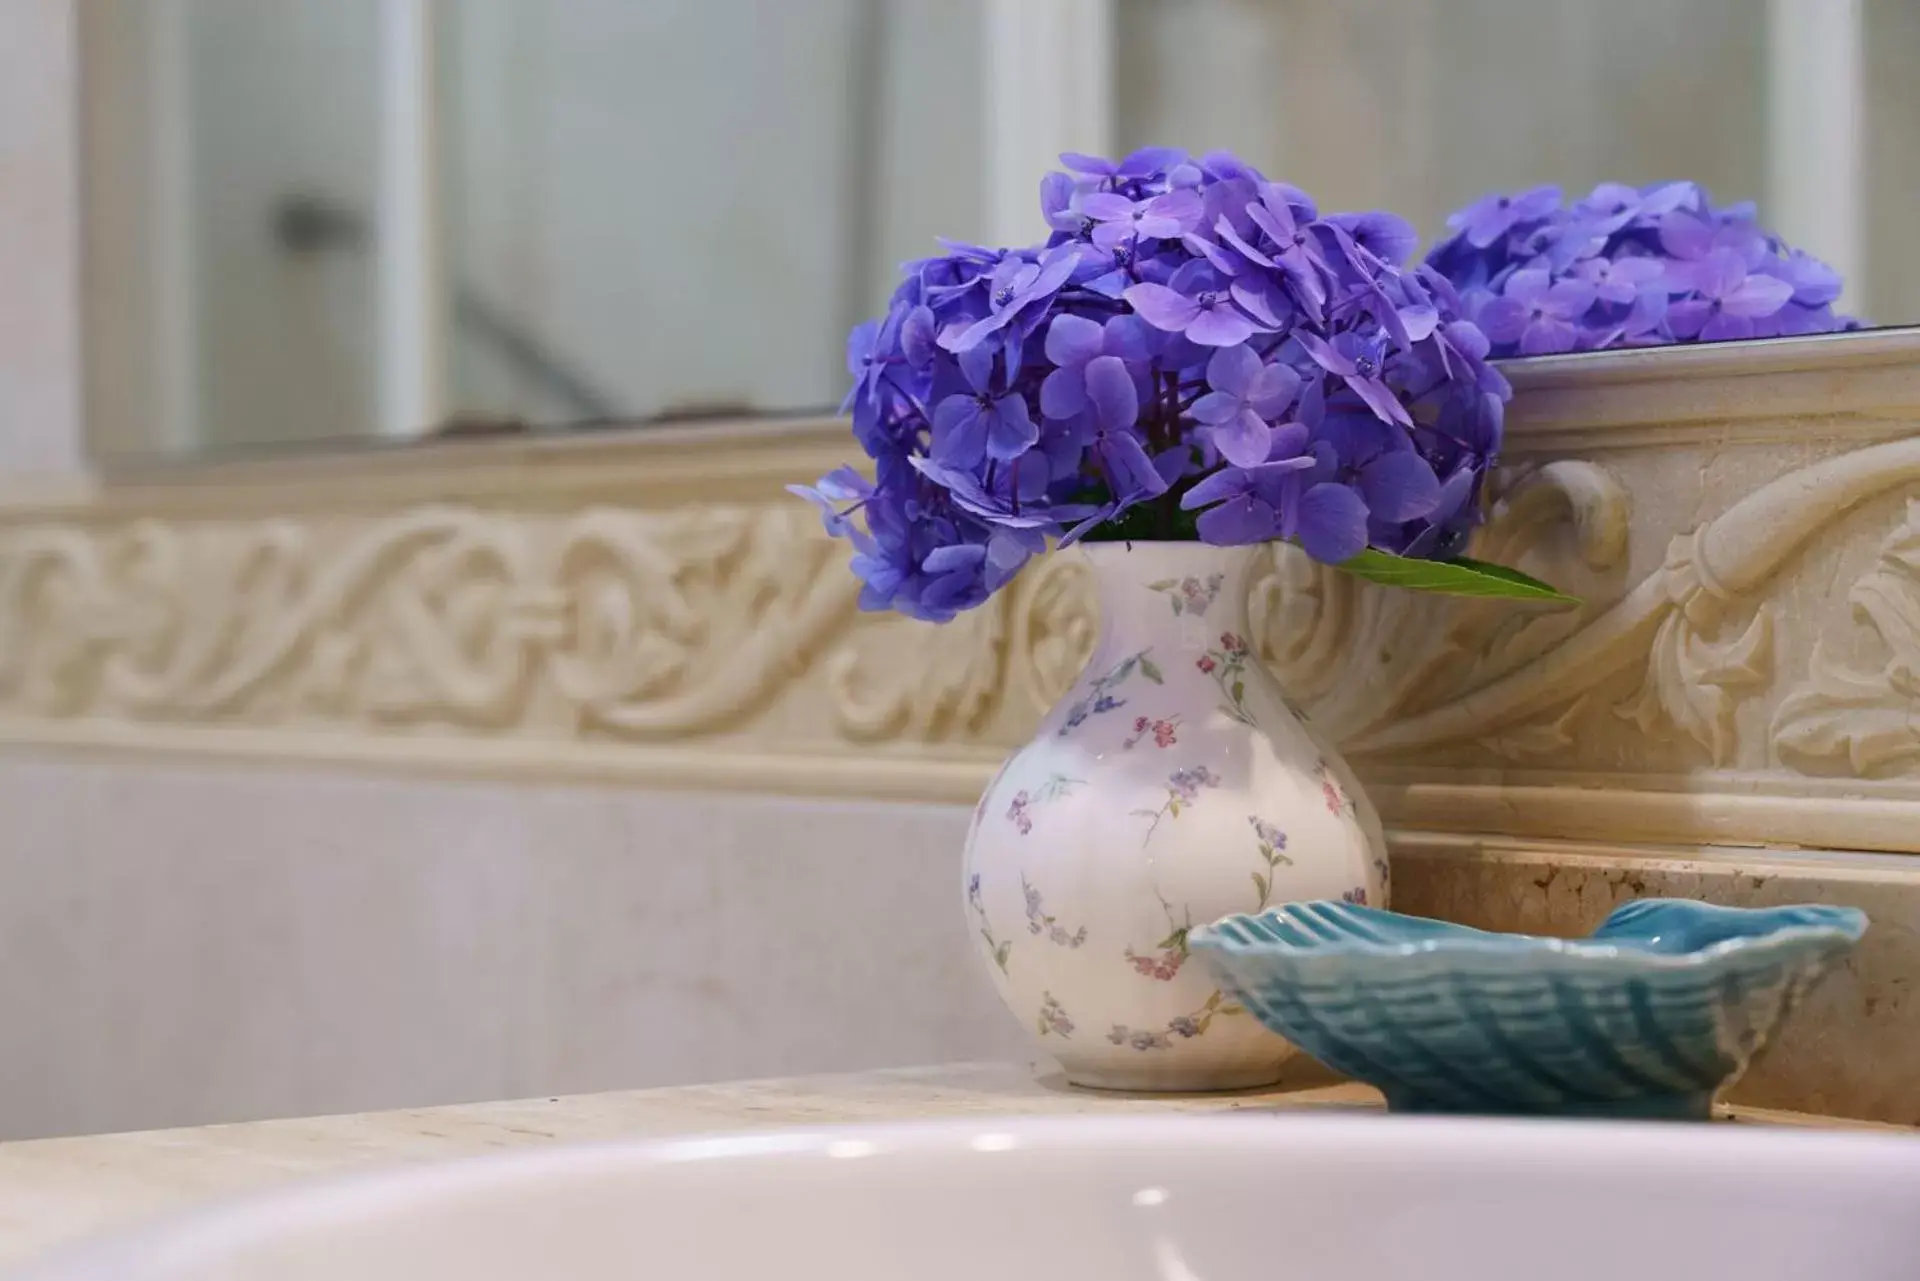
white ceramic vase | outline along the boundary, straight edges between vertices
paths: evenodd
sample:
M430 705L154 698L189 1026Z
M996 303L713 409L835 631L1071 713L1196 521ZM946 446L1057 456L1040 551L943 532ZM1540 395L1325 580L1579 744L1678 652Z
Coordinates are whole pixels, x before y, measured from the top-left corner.
M1292 709L1277 682L1252 654L1246 616L1248 577L1257 549L1140 542L1084 545L1095 578L1104 630L1091 660L1032 741L1009 758L976 807L964 858L968 922L1004 1001L1076 1084L1111 1089L1175 1091L1247 1088L1275 1082L1293 1049L1227 1000L1185 944L1190 927L1296 900L1329 898L1383 905L1389 872L1379 822L1344 763Z

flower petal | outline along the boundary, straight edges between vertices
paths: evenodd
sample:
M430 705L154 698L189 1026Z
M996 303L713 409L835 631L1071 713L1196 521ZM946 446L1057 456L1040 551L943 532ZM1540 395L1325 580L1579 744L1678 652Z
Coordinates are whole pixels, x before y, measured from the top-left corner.
M1103 352L1104 332L1100 324L1083 316L1061 313L1051 321L1045 340L1044 349L1048 360L1061 367L1083 365Z
M1158 329L1169 332L1183 332L1200 313L1200 308L1194 300L1163 285L1142 282L1126 289L1123 296L1138 316Z
M986 451L989 457L1002 461L1010 461L1026 453L1038 439L1038 427L1032 421L1025 399L1018 395L1008 395L995 400L992 413L987 416Z
M933 458L944 465L964 470L977 466L985 457L986 425L980 404L975 397L958 393L944 399L934 409L930 451Z
M1539 355L1556 354L1573 351L1578 335L1575 326L1568 322L1548 315L1541 315L1528 324L1520 337L1519 350L1521 355Z
M1747 276L1734 288L1722 296L1722 306L1724 314L1740 317L1753 317L1770 316L1786 304L1793 295L1793 286L1788 282L1769 275L1754 274Z
M1266 502L1250 494L1241 494L1201 514L1195 525L1203 541L1220 546L1246 545L1270 541L1279 536L1279 514Z
M1261 360L1248 346L1242 345L1219 349L1207 363L1206 374L1208 385L1215 390L1232 394L1242 399L1261 369Z
M1478 326L1493 343L1505 344L1516 342L1525 329L1530 313L1526 305L1513 298L1493 297L1486 302L1478 315Z
M1434 511L1440 501L1440 484L1430 465L1417 452L1401 450L1378 457L1361 472L1358 485L1373 518L1394 522L1410 521L1426 516Z
M1238 396L1228 392L1210 392L1199 398L1188 411L1196 422L1210 426L1226 422L1240 412L1243 402Z
M1384 382L1378 379L1350 376L1344 380L1347 386L1357 394L1380 419L1406 427L1412 427L1412 420L1405 407Z
M1221 468L1200 480L1182 496L1179 505L1184 510L1194 510L1245 493L1249 487L1249 481L1245 474L1230 468Z
M1279 417L1292 403L1299 390L1302 380L1299 374L1289 366L1277 362L1263 366L1251 382L1245 394L1247 402L1253 410L1263 418L1270 419Z
M1237 414L1212 429L1212 440L1224 459L1238 468L1252 467L1266 461L1271 443L1271 431L1263 421L1250 410L1242 409Z
M1333 483L1320 483L1309 488L1295 504L1292 524L1300 544L1315 560L1336 565L1357 555L1367 547L1367 507L1361 497L1347 486Z
M1220 347L1233 347L1243 343L1255 332L1254 324L1239 310L1229 305L1218 305L1200 310L1183 331L1188 339L1203 346Z
M1506 298L1515 300L1530 307L1544 300L1552 287L1550 274L1546 269L1531 268L1516 271L1507 281L1502 292Z
M1314 362L1328 372L1343 375L1352 374L1355 369L1353 362L1319 336L1304 331L1295 335Z
M1041 413L1048 418L1062 420L1071 418L1086 406L1084 374L1078 366L1054 369L1043 381L1040 392Z
M1080 211L1089 217L1101 222L1130 219L1135 209L1135 202L1121 195L1111 192L1095 192L1081 198Z
M1123 502L1131 502L1165 493L1168 484L1140 443L1131 433L1113 433L1098 450L1116 497Z
M1089 362L1086 368L1086 391L1101 425L1110 430L1130 428L1137 419L1139 410L1138 395L1132 376L1124 362L1114 356L1101 356Z

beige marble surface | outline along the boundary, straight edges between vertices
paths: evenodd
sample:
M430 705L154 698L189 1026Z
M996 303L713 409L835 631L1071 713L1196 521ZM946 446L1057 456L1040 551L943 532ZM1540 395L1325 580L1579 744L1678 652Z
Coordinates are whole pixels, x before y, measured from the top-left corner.
M325 1175L556 1143L642 1138L767 1128L986 1116L1203 1112L1289 1108L1378 1109L1379 1095L1367 1086L1302 1079L1289 1088L1233 1095L1150 1097L1079 1091L1024 1064L959 1064L843 1075L744 1082L0 1144L0 1267L18 1263L58 1246L192 1206ZM1862 1125L1783 1113L1722 1108L1727 1119L1787 1124Z
M1768 908L1805 902L1857 907L1869 916L1870 928L1858 947L1811 991L1728 1095L1734 1103L1920 1126L1920 1087L1914 1075L1920 1052L1920 857L1750 849L1666 849L1402 833L1394 843L1394 907L1400 911L1495 930L1568 937L1588 935L1615 907L1646 896L1697 899L1738 908Z

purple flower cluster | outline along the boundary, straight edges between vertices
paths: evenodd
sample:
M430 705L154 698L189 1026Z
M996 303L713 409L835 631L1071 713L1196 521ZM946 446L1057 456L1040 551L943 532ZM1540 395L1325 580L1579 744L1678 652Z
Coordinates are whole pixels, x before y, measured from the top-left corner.
M1641 187L1604 183L1583 199L1565 206L1558 188L1541 187L1515 195L1489 194L1448 218L1451 235L1432 249L1425 260L1451 282L1499 358L1614 347L1808 334L1859 327L1857 322L1832 311L1843 284L1835 271L1812 256L1791 248L1759 227L1751 203L1717 208L1695 183L1677 182Z
M948 242L944 254L908 264L885 317L857 328L848 340L854 434L873 463L873 482L846 467L796 491L821 506L828 530L853 540L862 605L940 621L984 601L1054 538L1199 538L1220 545L1291 539L1320 561L1339 564L1369 547L1425 558L1454 552L1477 519L1482 479L1499 451L1507 381L1486 363L1490 344L1440 270L1405 264L1417 241L1411 226L1388 212L1322 215L1308 195L1219 152L1196 158L1149 148L1117 162L1069 153L1040 186L1049 239L1030 248L994 249Z

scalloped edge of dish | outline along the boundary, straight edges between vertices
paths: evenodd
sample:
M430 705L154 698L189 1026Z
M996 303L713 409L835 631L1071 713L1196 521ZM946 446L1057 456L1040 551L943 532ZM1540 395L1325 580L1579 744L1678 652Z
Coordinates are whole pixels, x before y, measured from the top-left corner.
M1193 929L1188 940L1193 949L1226 957L1268 957L1303 962L1447 958L1470 962L1524 958L1557 968L1593 965L1645 972L1669 972L1701 969L1734 956L1756 957L1814 947L1846 951L1859 942L1871 924L1865 913L1856 908L1817 904L1799 904L1759 909L1727 908L1685 899L1640 899L1618 907L1608 918L1635 904L1688 904L1757 916L1798 908L1828 917L1829 923L1784 925L1761 932L1722 939L1687 952L1657 953L1591 937L1575 939L1492 931L1331 900L1285 904L1258 914L1235 914ZM1447 926L1446 932L1422 939L1383 942L1350 936L1303 945L1275 938L1245 939L1229 937L1222 931L1233 925L1250 925L1300 909L1330 909L1341 915L1392 919Z

